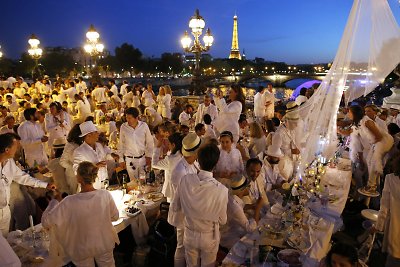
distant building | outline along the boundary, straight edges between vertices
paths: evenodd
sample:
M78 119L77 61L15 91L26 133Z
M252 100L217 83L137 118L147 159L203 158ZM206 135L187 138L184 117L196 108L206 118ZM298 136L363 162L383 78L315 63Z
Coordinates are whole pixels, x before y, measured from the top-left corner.
M235 15L233 19L234 20L233 29L232 43L229 59L237 59L241 60L242 59L240 54L238 36L238 31L237 20L237 16Z
M242 58L242 60L246 60L245 49L243 49Z
M72 48L58 47L45 47L44 50L44 55L47 54L54 53L67 54L71 56L74 60L75 62L84 66L87 64L89 64L90 60L89 61L90 56L86 53L85 52L83 48L79 47ZM110 55L110 51L106 50L105 49L101 55L99 55L99 58L103 58L108 56Z
M196 60L195 55L191 54L187 55L183 55L182 57L184 64L195 64ZM209 54L207 53L203 53L205 54L201 54L200 60L209 61L213 61L213 57Z

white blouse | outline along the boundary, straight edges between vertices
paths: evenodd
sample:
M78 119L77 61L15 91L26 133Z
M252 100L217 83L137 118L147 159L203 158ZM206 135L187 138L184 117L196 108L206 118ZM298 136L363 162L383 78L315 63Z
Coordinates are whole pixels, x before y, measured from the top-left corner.
M53 229L57 239L67 256L73 260L78 261L112 251L116 243L119 243L118 235L111 222L119 219L119 212L111 195L107 190L96 190L90 192L80 193L69 196L60 202L56 200L52 200L42 216L42 225L46 228Z
M238 121L242 110L242 104L238 101L234 101L226 105L225 99L220 99L216 98L215 100L216 104L220 111L218 116L215 120L214 125L217 131L221 133L224 131L229 131L233 134L234 138L234 142L237 142L239 138L239 125Z
M230 152L225 151L220 148L220 155L219 159L215 168L215 171L217 174L223 172L232 172L236 173L235 176L240 176L244 174L244 165L240 151L237 148L233 147L232 148ZM228 178L226 177L216 177L219 178Z

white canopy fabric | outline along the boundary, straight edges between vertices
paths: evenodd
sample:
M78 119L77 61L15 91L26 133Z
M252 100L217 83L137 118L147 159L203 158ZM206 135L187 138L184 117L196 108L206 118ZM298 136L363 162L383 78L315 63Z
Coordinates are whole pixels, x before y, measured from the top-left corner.
M312 97L299 108L300 116L304 121L304 135L305 145L301 155L301 161L302 165L309 163L320 153L327 158L331 158L336 150L337 141L336 126L337 113L342 96L347 103L374 90L397 65L400 61L400 30L388 4L387 0L355 0L335 59L327 75Z

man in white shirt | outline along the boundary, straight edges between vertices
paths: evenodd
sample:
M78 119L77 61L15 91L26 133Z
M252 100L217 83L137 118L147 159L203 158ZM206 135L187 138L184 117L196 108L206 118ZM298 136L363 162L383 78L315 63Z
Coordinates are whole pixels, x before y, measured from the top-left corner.
M263 94L263 98L262 103L264 103L265 107L265 119L271 119L274 117L275 101L276 99L274 95L272 84L268 84L267 89L268 90L265 90Z
M175 196L171 204L170 209L177 211L181 210L184 215L184 239L183 244L185 248L185 257L187 266L191 267L198 266L215 266L215 262L219 246L220 236L219 225L227 222L228 189L214 178L212 171L217 163L219 158L219 148L214 144L208 144L198 150L198 159L201 170L197 173L184 176L177 185Z
M9 94L6 94L6 101L3 105L8 108L10 112L17 112L19 108L19 106L15 100L14 101L13 95Z
M10 201L10 186L13 181L17 183L29 186L35 187L46 188L50 190L54 190L56 188L54 184L50 183L43 182L32 177L21 170L16 164L14 160L15 154L19 146L17 138L16 140L16 135L7 133L8 134L0 134L0 171L1 175L0 182L0 229L3 235L8 234L11 216L9 205Z
M220 243L221 247L225 248L230 249L245 235L252 232L257 229L257 224L256 219L259 220L259 209L256 209L253 217L248 219L244 211L245 204L242 199L249 195L249 181L243 176L238 179L233 180L231 184L231 189L230 194L228 199L227 212L227 224L221 227L221 239Z
M296 97L295 102L299 107L301 105L308 100L307 96L306 98L307 88L304 87L300 89L300 92L298 96Z
M280 189L282 184L283 183L289 180L293 173L293 162L289 158L285 157L280 148L273 145L270 145L264 155L263 162L264 162L263 167L263 173L266 185L266 190L269 191L276 189Z
M98 177L93 185L97 189L103 188L104 182L108 177L107 167L106 160L107 154L102 145L98 142L99 134L95 125L90 121L88 121L83 123L79 126L82 134L80 136L84 141L79 147L74 150L73 155L73 170L76 175L78 167L81 162L87 161L91 162L96 165L99 169L98 173Z
M110 91L116 96L118 96L118 89L116 85L115 84L115 80L111 79L109 81Z
M189 104L188 103L185 107L185 109L179 116L179 122L181 125L185 125L189 127L190 127L191 124L193 124L192 114L193 112L193 106Z
M183 176L190 174L197 174L198 169L196 159L197 161L197 152L200 147L202 143L201 139L194 133L188 133L184 138L182 142L182 152L183 158L177 162L171 173L172 192L171 193L171 204L173 201L175 196L175 192ZM177 239L177 245L174 257L174 267L185 267L185 249L183 244L184 236L184 229L185 229L183 220L184 216L183 215L182 210L175 210L170 208L168 214L168 222L176 227Z
M23 99L24 97L24 93L25 95L26 91L23 87L20 87L20 85L18 81L14 83L14 89L13 91L14 95L20 99Z
M119 145L118 144L119 162L121 163L121 167L125 166L132 181L135 179L142 178L141 176L145 175L145 169L149 172L151 165L151 160L153 153L154 141L148 126L145 122L139 121L139 109L131 107L125 110L125 113L127 122L121 125Z
M86 82L84 81L82 77L78 77L78 81L76 87L79 95L80 92L84 92L82 93L86 94L87 88Z
M207 94L204 98L204 103L200 104L198 107L197 112L195 115L195 125L197 125L199 123L204 123L204 116L205 114L209 114L211 116L212 122L218 116L218 112L217 107L213 104L211 102L211 97L208 95Z
M0 128L0 134L11 133L15 133L14 130L15 123L15 119L11 114L4 119L4 126Z
M152 89L152 85L148 83L147 88L142 94L142 103L147 107L152 106L155 102L154 97L155 99L155 95Z
M18 128L18 134L21 138L21 144L24 150L26 162L27 162L28 166L33 167L37 164L40 165L45 165L49 162L45 150L45 143L49 140L39 123L37 123L38 117L37 110L34 108L29 108L24 111L24 116L25 120Z
M265 178L262 173L262 169L263 165L261 161L257 158L250 158L246 163L246 175L250 181L249 196L244 199L245 204L251 204L254 208L258 205L268 205L268 199L266 193L265 182Z
M129 84L128 83L125 79L123 82L123 83L120 88L120 94L123 96L125 96L128 92L126 88Z
M19 83L20 87L24 88L24 89L28 90L29 87L27 83L24 81L22 77L18 77L17 80Z
M95 82L94 81L93 86L96 88L91 92L92 98L93 96L93 101L97 104L99 104L106 103L107 99L106 98L106 89Z
M265 103L263 102L264 100L264 89L261 85L258 89L258 91L254 97L254 115L258 121L260 123L261 123L265 115Z
M76 87L75 89L75 84L72 80L70 83L69 81L69 88L65 90L61 90L61 94L67 95L68 97L67 101L68 101L69 106L70 110L75 110L76 103L74 95L78 93ZM75 114L70 114L73 115Z
M272 145L281 149L283 154L291 159L295 156L300 154L300 149L302 148L304 136L303 129L303 123L300 119L295 102L292 101L287 103L287 110L286 114L283 118L283 121L276 131L272 138Z

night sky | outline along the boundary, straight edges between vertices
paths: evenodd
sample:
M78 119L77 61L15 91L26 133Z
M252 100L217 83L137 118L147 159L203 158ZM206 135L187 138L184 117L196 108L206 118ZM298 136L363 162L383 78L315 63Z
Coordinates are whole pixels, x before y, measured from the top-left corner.
M73 47L82 46L85 40L85 34L91 23L97 28L106 47L113 53L115 47L125 42L131 43L149 57L159 57L162 52L181 52L180 39L184 31L188 29L188 22L197 7L206 22L206 27L210 27L215 39L215 43L210 52L214 57L228 57L231 44L233 16L237 12L239 27L239 44L241 52L245 48L247 58L261 57L274 61L285 61L292 64L303 63L318 63L331 61L334 57L352 5L352 0L199 0L90 0L1 0L0 46L7 57L16 58L28 48L27 40L31 33L35 33L41 41L43 46L56 46ZM400 7L397 0L388 0L398 22L400 18Z

